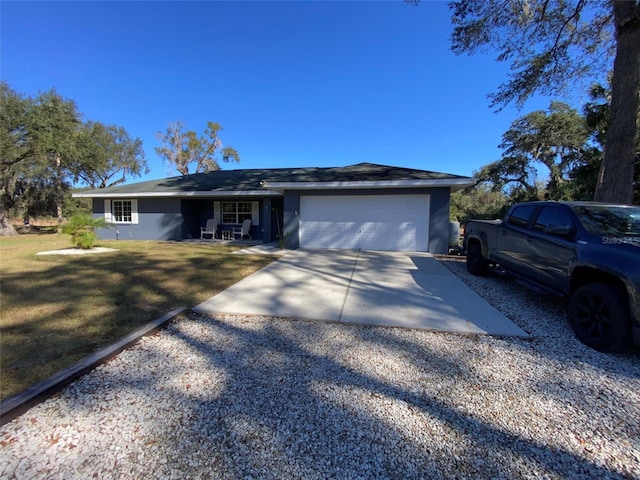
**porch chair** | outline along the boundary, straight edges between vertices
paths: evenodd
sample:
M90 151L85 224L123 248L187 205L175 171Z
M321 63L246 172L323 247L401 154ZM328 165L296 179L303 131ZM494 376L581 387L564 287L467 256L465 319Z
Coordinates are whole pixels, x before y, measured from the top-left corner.
M234 227L233 234L234 239L236 235L240 235L240 239L243 239L246 235L249 239L253 239L250 233L251 219L245 219L242 224L242 225L239 229Z
M215 239L216 237L217 228L218 224L217 219L213 218L207 220L206 225L205 227L200 227L201 229L201 239L205 239L205 235L212 235L212 239Z

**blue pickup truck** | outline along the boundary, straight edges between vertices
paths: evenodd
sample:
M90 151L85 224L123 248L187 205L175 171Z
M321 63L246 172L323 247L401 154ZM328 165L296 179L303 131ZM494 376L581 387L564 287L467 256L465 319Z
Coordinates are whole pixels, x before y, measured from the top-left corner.
M474 275L485 275L493 265L517 277L520 282L535 290L568 298L568 317L574 333L584 344L601 351L614 351L622 349L631 341L640 346L640 206L607 204L591 202L527 202L512 206L502 221L471 220L466 224L463 245L469 272Z

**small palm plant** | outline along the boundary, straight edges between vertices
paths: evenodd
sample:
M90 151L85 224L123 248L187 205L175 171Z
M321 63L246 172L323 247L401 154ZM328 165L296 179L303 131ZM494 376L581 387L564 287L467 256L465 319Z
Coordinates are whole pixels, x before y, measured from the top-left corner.
M74 246L84 249L89 249L93 247L98 238L95 232L96 229L105 228L109 228L111 225L106 222L103 218L93 217L88 214L80 214L72 216L68 223L63 226L62 231L63 233L71 235Z

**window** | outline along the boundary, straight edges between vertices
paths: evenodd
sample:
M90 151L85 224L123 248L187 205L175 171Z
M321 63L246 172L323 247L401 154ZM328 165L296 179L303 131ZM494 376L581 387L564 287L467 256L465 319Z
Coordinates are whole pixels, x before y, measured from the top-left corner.
M509 223L518 226L522 227L526 227L528 223L529 219L537 206L522 206L514 209L512 213L509 218Z
M115 222L131 223L132 219L132 209L130 200L113 200L113 218Z
M574 206L574 211L588 232L594 235L603 235L626 236L636 237L640 236L640 207L636 206L585 206Z
M545 206L539 215L534 226L536 230L544 232L549 225L563 225L571 227L572 225L572 221L570 216L563 208L559 207Z
M135 200L105 200L104 205L104 211L105 221L108 223L138 224L138 201L134 199Z
M252 202L222 202L222 224L240 224L247 219L252 219Z

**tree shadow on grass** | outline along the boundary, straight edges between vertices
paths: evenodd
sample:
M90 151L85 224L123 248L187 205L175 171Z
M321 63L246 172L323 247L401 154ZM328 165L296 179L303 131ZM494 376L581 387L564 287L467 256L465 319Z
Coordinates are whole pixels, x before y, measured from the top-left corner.
M2 379L2 398L6 397L54 373L102 347L118 340L142 325L178 307L195 305L207 295L212 295L225 288L235 279L239 277L238 270L264 265L263 259L228 255L196 255L189 259L176 262L127 252L117 252L112 254L49 257L41 260L48 265L38 270L4 274L2 281L3 318L1 359Z

